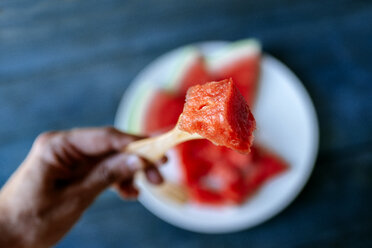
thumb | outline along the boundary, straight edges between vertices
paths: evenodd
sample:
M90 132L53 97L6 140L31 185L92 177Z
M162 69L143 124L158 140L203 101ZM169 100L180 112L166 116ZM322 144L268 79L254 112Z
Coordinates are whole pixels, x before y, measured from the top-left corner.
M102 161L95 167L84 181L82 187L85 189L90 189L95 193L99 193L116 182L120 182L131 179L137 171L143 169L145 165L144 161L137 156L132 154L119 153L111 156L108 158Z

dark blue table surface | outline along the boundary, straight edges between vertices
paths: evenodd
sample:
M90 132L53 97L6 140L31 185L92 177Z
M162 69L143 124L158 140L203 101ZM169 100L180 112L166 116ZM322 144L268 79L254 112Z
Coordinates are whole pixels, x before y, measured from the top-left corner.
M159 1L81 0L0 0L0 185L4 184L6 180L22 161L36 136L46 130L112 124L119 101L130 82L140 70L158 56L174 48L193 42L212 40L235 40L254 36L262 41L264 49L284 62L299 76L312 97L319 117L321 137L319 154L313 175L302 193L286 210L271 220L255 228L237 233L222 235L204 235L181 230L166 223L154 216L136 202L123 202L112 192L105 192L85 214L74 228L57 247L294 247L372 247L372 37L372 1L333 1L329 0L287 1L262 0L250 1L195 0L181 1L163 0Z

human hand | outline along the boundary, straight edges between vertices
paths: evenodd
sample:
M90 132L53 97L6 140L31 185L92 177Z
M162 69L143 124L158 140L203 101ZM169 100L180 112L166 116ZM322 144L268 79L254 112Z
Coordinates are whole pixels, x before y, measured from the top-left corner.
M61 239L79 218L84 211L104 189L113 185L122 197L135 197L139 194L133 183L134 174L139 170L144 170L148 180L155 184L159 184L163 181L161 175L154 165L144 159L134 155L128 154L122 152L126 145L139 138L120 132L113 128L93 128L91 129L77 129L66 131L44 133L37 138L30 152L25 160L4 186L0 192L0 247L18 247L39 248L52 246Z

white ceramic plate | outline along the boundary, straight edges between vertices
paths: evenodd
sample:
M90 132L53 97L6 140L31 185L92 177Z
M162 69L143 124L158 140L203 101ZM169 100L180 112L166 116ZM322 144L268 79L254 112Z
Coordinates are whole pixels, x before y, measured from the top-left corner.
M236 231L255 226L269 219L281 211L290 204L299 193L307 181L313 168L317 154L319 134L316 113L310 98L300 81L286 66L272 56L264 55L262 61L261 79L256 105L253 111L257 122L256 141L270 148L284 158L290 164L290 169L286 172L270 181L261 188L257 194L241 206L211 207L202 206L194 204L178 205L154 194L149 185L143 181L139 183L141 188L140 202L150 211L162 219L174 225L191 231L207 233L223 233ZM132 115L144 110L153 88L157 88L160 84L164 83L164 75L169 75L169 70L185 48L179 48L162 56L149 65L138 75L124 95L117 113L115 124L119 129L126 131L135 131L128 128L140 120ZM177 181L179 177L178 165L176 156L170 153L170 163L163 167L162 170L168 180ZM196 45L201 51L206 56L231 44L227 42L205 42Z

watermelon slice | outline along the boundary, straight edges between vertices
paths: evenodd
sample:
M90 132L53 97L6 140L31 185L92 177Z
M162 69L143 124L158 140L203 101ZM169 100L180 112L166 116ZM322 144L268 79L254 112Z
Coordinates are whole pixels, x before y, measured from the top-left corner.
M133 94L124 96L133 99L131 102L129 99L129 105L127 109L129 109L128 117L125 124L125 131L134 134L139 134L137 135L143 134L143 127L142 127L145 114L148 110L148 106L150 106L152 99L153 92L157 90L153 86L152 82L146 82L141 84L133 90ZM121 115L117 118L123 118Z
M192 185L188 187L188 189L189 193L194 201L198 203L204 204L215 205L221 205L225 203L225 198L223 194L223 192L218 191L209 189L199 185Z
M199 51L195 46L187 46L180 51L180 56L172 60L174 61L167 69L170 73L164 76L164 80L163 89L172 92L176 94L183 94L185 95L188 88L196 84L201 84L210 81L210 75L207 69L206 63L204 58Z
M188 65L184 72L183 76L178 83L179 87L177 91L179 94L184 95L190 87L212 81L208 71L207 70L206 64L204 58L199 53Z
M150 134L164 132L169 130L173 128L177 122L179 116L182 112L184 103L184 96L180 95L173 94L167 91L163 90L157 90L152 96L150 103L147 108L146 113L144 117L143 128L142 128L146 134Z
M273 153L257 145L252 146L250 154L246 155L240 154L224 147L218 147L204 140L195 140L180 145L177 150L181 161L185 183L188 187L189 192L191 196L195 201L200 203L217 205L222 204L239 204L243 202L250 196L254 194L265 182L283 172L288 168L285 162Z
M216 145L225 146L240 152L247 153L250 151L250 147L253 141L253 132L255 128L255 120L248 106L243 97L235 86L231 78L217 82L211 82L201 85L197 85L190 88L187 93L185 105L178 125L180 129L190 133L197 133L211 141Z
M167 131L176 125L179 116L182 112L186 93L188 88L197 84L203 84L206 82L210 81L210 76L207 70L204 57L200 53L194 46L187 46L180 51L181 56L178 57L169 69L170 73L168 77L165 77L165 83L162 89L158 89L150 98L147 110L143 116L142 127L143 132L147 134L153 134Z
M211 55L208 59L208 65L212 79L216 81L231 77L239 90L245 98L249 106L253 106L256 94L259 78L261 54L261 48L259 43L254 40L246 40L237 42Z
M276 154L261 146L252 146L252 151L251 158L252 156L252 161L247 169L245 173L246 174L245 179L248 186L254 189L258 188L271 178L285 171L288 167L287 163Z

